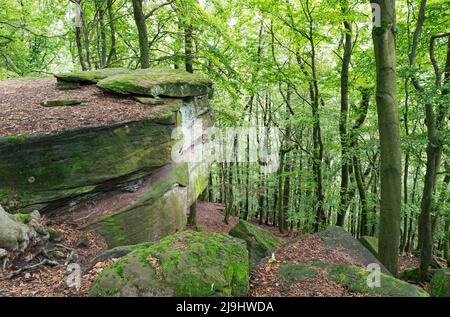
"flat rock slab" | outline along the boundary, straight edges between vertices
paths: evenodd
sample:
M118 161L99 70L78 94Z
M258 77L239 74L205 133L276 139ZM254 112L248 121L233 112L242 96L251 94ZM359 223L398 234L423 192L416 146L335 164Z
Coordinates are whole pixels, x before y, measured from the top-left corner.
M160 98L144 97L138 96L134 99L142 104L153 106L154 105L160 105L164 104L164 100Z
M388 274L392 275L371 252L349 233L340 227L332 227L316 235L324 238L324 245L332 247L340 247L344 249L350 256L360 263L366 266L373 263L380 265L382 272Z
M178 70L157 68L157 69L138 70L131 73L113 76L104 79L96 83L98 87L108 92L119 94L128 95L149 96L156 97L161 96L175 98L183 98L201 96L212 96L212 82L198 74L193 74Z
M124 68L107 68L105 69L101 69L97 70L66 73L57 74L55 76L59 82L73 83L84 84L84 85L89 84L95 84L99 81L106 78L114 75L131 73L132 71L128 69Z
M50 100L42 102L41 105L44 107L52 107L65 106L69 106L80 105L82 102L80 100L74 99L61 99L57 100Z

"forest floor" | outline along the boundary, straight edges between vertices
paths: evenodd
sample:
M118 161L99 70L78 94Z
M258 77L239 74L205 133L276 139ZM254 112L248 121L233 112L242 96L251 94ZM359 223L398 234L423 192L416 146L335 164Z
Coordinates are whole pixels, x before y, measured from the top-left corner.
M363 297L371 295L360 293L353 293L349 291L342 285L335 283L328 278L328 268L316 268L318 273L314 276L292 284L287 284L282 281L279 275L279 269L282 264L298 264L312 262L316 261L351 265L365 268L366 266L353 256L348 253L346 249L339 247L332 247L323 243L323 238L319 235L309 235L293 240L274 251L274 256L275 262L261 264L251 272L250 285L250 297ZM417 267L419 263L417 258L409 255L404 255L399 258L399 262L401 269L412 268Z
M89 289L96 277L109 262L97 263L93 268L92 261L106 250L106 244L100 236L93 232L85 232L78 229L76 225L68 224L61 224L48 226L57 230L63 234L62 242L54 243L49 243L46 247L46 253L33 254L33 250L16 259L3 273L0 268L0 297L81 297L86 296ZM80 288L68 287L66 283L69 277L67 270L67 263L76 263L80 266L81 272ZM33 269L29 269L19 272L20 269L37 265L44 260L49 258L59 263L57 266L47 266L41 265ZM54 252L58 252L58 260L53 257Z
M0 272L0 297L86 297L92 283L105 266L109 264L110 260L104 262L94 263L94 259L105 251L106 245L103 239L93 232L84 232L78 229L75 224L62 224L52 225L49 220L50 227L58 230L63 233L63 240L53 245L48 246L65 254L58 266L40 266L35 269L22 272L11 278L2 279L13 273L17 273L18 268L39 263L44 258L42 254L36 256L26 264L24 256L14 262L14 268L10 267L4 272ZM250 296L254 297L265 296L274 297L283 296L355 296L342 287L328 280L325 271L318 274L313 278L307 279L288 288L284 288L276 273L280 263L300 263L314 260L363 266L348 255L344 250L322 245L320 237L310 235L299 239L291 240L295 235L283 235L278 232L277 228L266 225L260 225L264 229L268 230L285 242L291 241L275 251L276 264L260 266L251 273L250 286ZM228 225L224 223L224 204L199 202L197 212L197 228L209 232L228 233L239 220L236 216L230 216ZM81 289L69 288L66 283L68 274L65 263L76 262L81 266ZM418 260L412 256L401 256L400 261L401 269L409 268L418 266ZM257 221L250 219L254 224L259 225Z
M83 86L79 89L62 91L56 88L56 78L42 78L30 80L6 80L0 81L0 137L24 135L49 134L69 129L84 127L100 126L131 121L138 121L154 114L156 108L146 106L130 98L110 96L104 93L94 85ZM80 100L83 104L75 106L47 107L41 106L41 102L58 99L73 99Z
M224 213L225 205L220 203L215 203L199 202L197 205L197 213L196 217L197 221L197 225L203 230L207 232L212 232L227 233L239 222L239 218L235 216L230 216L228 225L224 223ZM284 241L288 241L292 236L288 234L281 234L277 228L272 226L263 224L259 224L255 219L249 219L249 221L258 226L270 232L279 238Z

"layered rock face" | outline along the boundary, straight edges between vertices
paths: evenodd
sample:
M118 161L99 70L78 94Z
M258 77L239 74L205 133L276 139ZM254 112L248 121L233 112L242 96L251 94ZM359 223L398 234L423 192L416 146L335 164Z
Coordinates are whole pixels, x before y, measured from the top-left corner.
M127 245L156 240L185 226L187 210L207 186L210 164L206 156L198 160L191 160L185 155L196 147L201 147L205 138L202 132L213 124L208 100L212 91L211 82L200 76L180 71L158 69L133 72L122 68L99 71L62 74L57 76L58 86L75 83L81 86L97 84L99 88L97 94L114 92L117 98L136 103L132 98L157 101L141 106L151 107L152 111L142 119L97 126L86 126L45 135L25 135L0 138L0 203L8 212L30 212L37 209L45 213L79 212L90 215L83 218L83 225L96 230L104 236L109 246ZM95 199L96 205L105 207L89 212L77 206L88 199ZM108 203L104 203L104 195L115 193L133 193L113 203L110 194ZM192 133L192 129L202 125L201 133ZM37 99L37 104L46 101Z

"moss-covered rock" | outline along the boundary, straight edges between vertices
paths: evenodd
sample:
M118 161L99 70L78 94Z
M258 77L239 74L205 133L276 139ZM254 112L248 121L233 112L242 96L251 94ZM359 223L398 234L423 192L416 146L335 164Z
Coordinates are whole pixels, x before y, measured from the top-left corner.
M364 236L359 239L359 240L363 246L367 248L374 256L378 258L378 239L377 237L369 236Z
M59 260L65 258L66 256L62 251L58 250L53 250L51 253L51 257L57 260Z
M319 263L318 266L327 268L329 270L328 277L334 282L345 286L351 292L371 295L376 296L399 297L428 297L429 294L415 285L402 281L384 273L380 273L380 287L369 287L368 280L370 272L362 268L343 264L329 263Z
M171 156L172 148L176 141L172 139L171 134L174 126L169 125L154 124L149 120L145 121L94 128L85 128L55 135L41 137L37 136L16 142L0 142L0 180L0 202L9 211L20 210L26 206L28 210L40 209L52 202L85 194L94 191L103 184L112 185L143 176L162 166L171 162Z
M60 242L62 241L64 236L62 232L56 229L52 228L46 228L47 233L48 231L50 241L55 242Z
M249 253L250 258L250 262L252 266L256 265L275 248L280 246L283 243L271 233L252 224L244 220L240 220L238 224L229 232L230 235L243 240L246 242Z
M227 235L214 233L203 233L191 231L183 231L167 237L156 243L144 244L133 247L132 251L103 270L94 283L90 290L89 295L94 297L115 296L139 296L143 297L164 296L246 296L249 288L248 278L249 270L247 250L243 241L231 237Z
M4 211L4 210L0 204L0 249L4 249L10 251L23 251L31 245L35 243L40 241L39 235L33 227L24 223L31 219L27 217L27 221L22 217L17 217Z
M443 270L439 270L434 274L430 284L431 288L431 293L433 297L450 297L450 269L441 269Z
M379 265L383 273L387 274L392 275L377 258L367 248L363 246L361 242L356 239L348 232L341 227L336 226L332 226L323 231L316 234L319 238L323 239L323 245L327 247L340 248L344 249L347 254L358 263L360 263L366 266L375 263Z
M56 100L50 100L42 102L41 105L44 107L53 107L66 106L70 106L81 105L82 102L80 100L74 99L60 99Z
M135 100L143 104L152 106L156 105L160 105L164 104L164 100L160 98L145 97L137 96L136 95Z
M185 71L179 70L160 68L151 69L136 71L132 73L119 75L106 78L97 83L98 87L109 92L127 95L149 96L156 97L161 96L177 98L182 98L200 96L211 96L212 92L212 82L197 74L192 74Z
M113 75L124 74L131 73L132 71L125 68L107 68L103 69L88 71L83 71L77 72L63 73L55 75L58 81L59 82L63 82L83 84L83 85L90 84L95 84L99 81Z
M17 213L19 214L15 214L14 216L16 220L24 224L28 223L31 219L31 218L30 214L29 214Z

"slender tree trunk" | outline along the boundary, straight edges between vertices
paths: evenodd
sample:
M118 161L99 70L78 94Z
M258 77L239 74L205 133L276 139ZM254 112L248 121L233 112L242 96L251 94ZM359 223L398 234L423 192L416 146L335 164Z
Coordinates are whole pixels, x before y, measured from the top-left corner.
M349 179L348 166L349 162L348 149L348 141L347 126L349 102L348 92L349 72L349 68L351 60L352 48L352 29L351 25L348 21L344 21L343 23L345 31L345 37L344 52L342 60L341 77L341 104L339 128L341 147L341 173L340 196L340 202L336 225L343 227L345 219L346 212L348 208L348 189ZM343 14L348 14L348 2L347 0L343 2L342 8Z
M446 118L446 112L444 109L449 105L444 105L445 101L441 101L438 106L437 116L434 110L434 105L428 102L425 105L427 133L428 140L427 151L427 162L425 180L421 204L421 213L420 215L421 229L420 235L421 239L421 261L420 265L421 279L426 280L430 263L432 259L433 245L433 234L431 216L435 192L437 177L440 167L442 152L442 143L438 136L443 127L443 123ZM436 37L432 37L430 44L430 57L435 69L436 77L435 86L441 86L441 74L435 58L434 47ZM445 84L450 83L450 35L447 35L448 41L447 58L445 68ZM448 89L444 89L443 95L449 95Z
M194 73L193 62L193 29L192 25L186 25L185 28L185 61L186 71L190 73Z
M143 11L142 4L142 0L132 0L133 8L134 18L138 32L139 43L140 53L140 60L141 68L145 69L150 67L149 43L148 38L148 32L146 24L146 20Z
M284 190L283 192L284 183L283 174L285 166L286 151L281 150L280 157L280 164L278 172L278 211L277 216L278 214L278 226L280 233L286 233L285 225L284 221L283 212L283 205L284 201L283 196Z
M99 10L99 17L100 33L101 53L100 64L102 69L107 63L107 51L106 34L105 30L106 30L104 17L105 13L103 8L102 6Z
M110 49L106 63L108 67L110 65L113 59L115 59L117 54L116 39L115 22L113 10L113 0L107 0L107 5L108 17L110 32L110 40L111 44Z
M357 157L353 155L353 163L355 174L355 178L357 186L361 204L360 234L360 236L364 236L368 235L368 210L366 194L365 186L363 178L361 171L360 163Z
M81 17L83 36L84 46L86 54L86 57L87 69L92 69L91 57L90 42L90 33L88 29L87 28L86 18L82 10L81 12Z
M381 27L374 26L373 37L377 71L377 105L379 133L381 148L381 196L379 238L379 259L392 274L396 276L398 272L398 262L400 227L401 201L401 158L400 127L397 106L396 63L396 45L395 41L396 25L396 5L394 0L375 0L380 5Z
M80 5L77 1L76 5L77 7L77 12L75 30L75 37L77 49L77 52L79 60L80 65L83 71L86 71L87 69L84 59L83 53L82 40L82 10Z
M283 209L282 213L283 223L283 232L286 233L288 229L289 210L290 204L291 179L290 175L286 175L284 181L283 203ZM291 165L289 161L289 157L286 157L285 172L289 173L291 170Z

